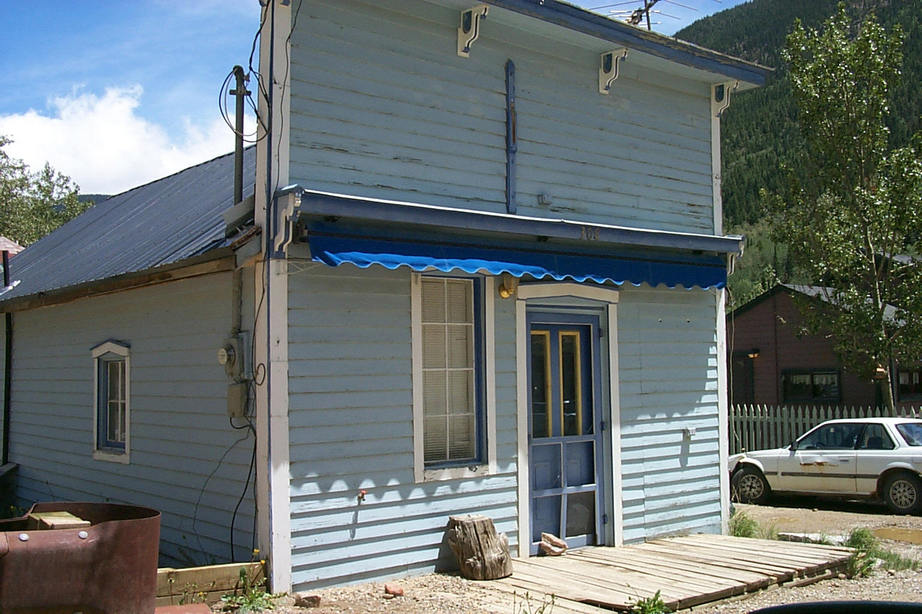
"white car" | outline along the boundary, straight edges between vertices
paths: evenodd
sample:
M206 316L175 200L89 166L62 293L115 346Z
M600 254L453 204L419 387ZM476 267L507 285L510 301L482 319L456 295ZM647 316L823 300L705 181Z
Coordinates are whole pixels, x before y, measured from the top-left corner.
M902 418L866 418L827 421L815 427L786 448L740 453L728 458L734 499L744 503L763 503L774 492L849 496L854 497L880 497L894 513L905 514L922 511L922 420Z

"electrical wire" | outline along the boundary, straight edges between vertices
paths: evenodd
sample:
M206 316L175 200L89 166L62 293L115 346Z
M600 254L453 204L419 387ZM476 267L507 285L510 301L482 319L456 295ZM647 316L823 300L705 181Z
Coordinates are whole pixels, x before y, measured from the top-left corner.
M195 536L199 549L200 553L205 554L205 550L202 544L201 537L197 530L196 526L200 504L208 484L223 464L229 453L239 444L249 438L249 431L247 434L230 445L220 457L211 473L206 478L201 488L194 506L193 510L192 527L192 531Z
M235 426L231 421L231 426L237 429L249 429L253 434L253 443L249 467L243 489L232 514L230 529L230 561L235 562L235 548L234 535L237 515L240 507L246 495L255 466L256 452L256 441L257 437L255 428L249 417L247 417L247 424L240 427ZM250 386L248 384L247 402L248 407L250 398L249 391ZM254 494L254 518L255 516L255 492Z

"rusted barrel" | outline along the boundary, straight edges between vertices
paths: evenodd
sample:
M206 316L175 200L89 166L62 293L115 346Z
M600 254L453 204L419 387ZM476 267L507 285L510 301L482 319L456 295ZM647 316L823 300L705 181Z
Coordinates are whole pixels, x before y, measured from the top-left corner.
M35 504L26 516L0 521L0 613L9 614L153 614L155 607L160 521L160 513L153 509L135 506L98 503L53 502ZM63 512L89 523L69 528L40 528L37 518L57 516L49 512Z

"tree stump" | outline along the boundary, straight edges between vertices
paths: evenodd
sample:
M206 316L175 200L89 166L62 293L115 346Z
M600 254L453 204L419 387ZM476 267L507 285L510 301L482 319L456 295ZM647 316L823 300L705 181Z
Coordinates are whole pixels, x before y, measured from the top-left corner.
M507 536L503 534L498 534L491 519L482 515L450 516L447 532L448 543L457 558L462 576L468 579L479 580L489 580L502 578L512 575L512 565Z

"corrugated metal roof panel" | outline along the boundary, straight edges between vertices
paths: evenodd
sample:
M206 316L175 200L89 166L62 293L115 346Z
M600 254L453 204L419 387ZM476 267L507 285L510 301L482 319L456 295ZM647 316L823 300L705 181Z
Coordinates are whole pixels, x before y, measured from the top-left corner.
M106 199L19 253L11 264L11 278L22 282L15 289L3 296L3 301L69 287L154 268L197 256L223 244L225 225L221 214L233 205L234 154L228 154ZM255 174L255 147L248 147L244 155L245 197L252 194Z

